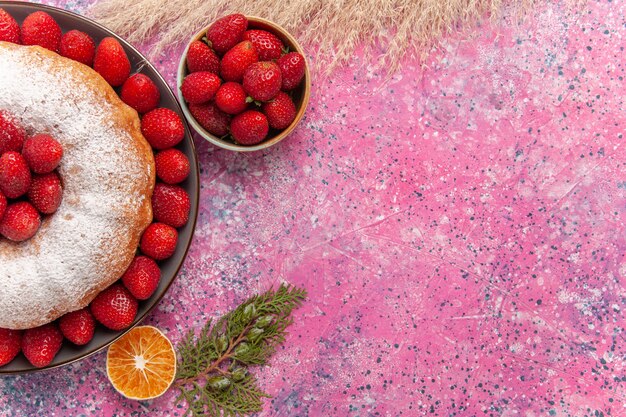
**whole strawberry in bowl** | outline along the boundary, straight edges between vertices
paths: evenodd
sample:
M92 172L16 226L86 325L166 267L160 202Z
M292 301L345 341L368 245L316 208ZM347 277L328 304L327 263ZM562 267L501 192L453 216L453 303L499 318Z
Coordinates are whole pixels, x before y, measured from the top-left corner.
M254 151L267 148L281 141L294 130L304 115L309 99L311 84L309 71L303 50L296 40L281 27L265 19L237 14L231 14L215 21L193 36L182 56L178 71L178 96L186 118L199 135L219 147L236 151Z

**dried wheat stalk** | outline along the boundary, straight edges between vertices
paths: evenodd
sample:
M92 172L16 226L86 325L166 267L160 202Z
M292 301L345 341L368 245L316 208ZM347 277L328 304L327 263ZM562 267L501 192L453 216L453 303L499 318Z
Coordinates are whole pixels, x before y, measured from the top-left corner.
M87 12L98 21L134 43L156 41L151 53L153 57L166 49L186 42L196 32L218 17L233 12L262 17L274 21L295 35L310 52L315 54L317 66L330 69L339 64L349 63L356 49L361 45L370 56L375 55L382 66L392 72L404 58L422 58L446 34L464 27L469 27L479 19L489 16L498 16L506 4L518 11L534 0L507 1L503 0L282 0L141 0L130 2L123 0L108 0L99 2Z

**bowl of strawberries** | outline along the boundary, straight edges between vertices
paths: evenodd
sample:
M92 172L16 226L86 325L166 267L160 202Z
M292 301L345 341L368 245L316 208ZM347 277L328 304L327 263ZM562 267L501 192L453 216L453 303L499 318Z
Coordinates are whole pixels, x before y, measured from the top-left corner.
M206 140L222 148L237 151L254 151L267 148L281 141L293 131L304 115L310 96L310 75L302 48L290 34L278 25L265 19L237 14L231 14L217 20L193 36L182 56L178 71L178 94L182 109L191 126Z

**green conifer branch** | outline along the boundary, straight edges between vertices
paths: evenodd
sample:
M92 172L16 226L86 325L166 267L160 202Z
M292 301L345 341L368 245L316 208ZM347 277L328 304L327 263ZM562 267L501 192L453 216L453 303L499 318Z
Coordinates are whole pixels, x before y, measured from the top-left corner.
M209 320L196 337L194 330L187 333L178 345L178 363L176 381L176 386L181 392L177 399L177 403L185 402L188 407L186 414L196 417L242 417L262 410L262 399L270 396L259 388L256 378L248 372L250 366L266 364L275 351L285 340L286 330L293 321L291 315L294 309L298 308L307 297L306 290L283 284L276 291L272 290L250 298L215 322Z

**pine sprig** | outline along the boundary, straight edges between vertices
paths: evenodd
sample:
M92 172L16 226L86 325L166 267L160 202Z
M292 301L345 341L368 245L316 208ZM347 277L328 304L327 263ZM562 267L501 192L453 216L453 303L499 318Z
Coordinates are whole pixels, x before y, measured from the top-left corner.
M242 417L262 410L262 398L270 396L259 388L255 377L249 373L249 366L266 364L275 351L285 340L286 330L292 323L291 313L307 298L306 290L282 284L276 291L272 290L250 298L215 322L209 320L196 337L194 330L187 333L178 345L179 360L177 369L176 384L181 392L176 403L185 402L189 405L185 415L208 417Z

